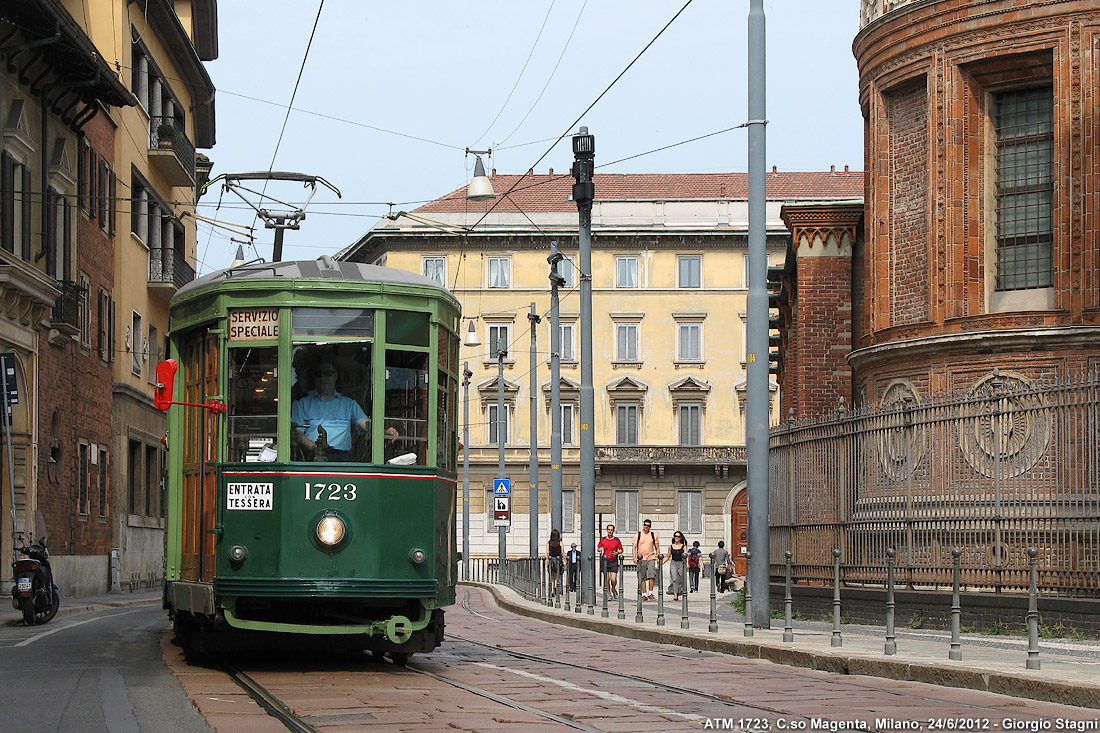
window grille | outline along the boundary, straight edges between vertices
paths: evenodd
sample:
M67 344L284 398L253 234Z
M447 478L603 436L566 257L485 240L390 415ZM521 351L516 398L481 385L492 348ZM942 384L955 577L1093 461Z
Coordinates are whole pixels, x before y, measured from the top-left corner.
M1044 87L1011 90L994 94L997 181L996 190L997 222L997 290L1007 290L1046 287L1052 285L1053 200L1053 87Z

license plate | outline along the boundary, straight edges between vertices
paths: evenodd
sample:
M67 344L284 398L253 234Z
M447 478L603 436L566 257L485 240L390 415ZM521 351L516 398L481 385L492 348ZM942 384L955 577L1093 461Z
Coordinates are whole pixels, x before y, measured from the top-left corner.
M22 577L17 579L17 590L21 593L29 593L32 588L32 579L28 577Z

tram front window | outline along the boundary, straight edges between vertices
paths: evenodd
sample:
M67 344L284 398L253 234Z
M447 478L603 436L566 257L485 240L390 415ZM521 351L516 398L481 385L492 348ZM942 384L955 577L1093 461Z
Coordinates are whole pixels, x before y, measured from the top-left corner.
M296 347L292 359L294 374L291 414L292 460L310 462L371 462L370 420L371 386L370 344L366 342L345 342L340 344L306 345Z
M229 349L228 406L229 462L269 462L275 460L277 452L277 415L278 395L277 374L278 350L274 347L238 347Z

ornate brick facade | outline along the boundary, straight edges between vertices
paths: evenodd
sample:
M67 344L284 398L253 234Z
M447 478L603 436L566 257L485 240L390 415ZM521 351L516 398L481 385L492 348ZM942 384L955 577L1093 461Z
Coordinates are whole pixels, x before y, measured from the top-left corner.
M1065 377L1094 364L1100 356L1100 243L1096 240L1098 199L1094 96L1100 59L1100 9L1086 0L1038 3L1021 0L917 0L913 2L864 3L864 26L853 44L860 73L860 99L864 114L868 181L864 236L852 256L853 350L850 355L855 403L877 405L894 379L908 379L919 391L963 391L993 368L1012 369L1030 378L1052 373ZM1004 132L998 132L998 110L1004 95L1033 89L1050 97L1049 156L1004 146ZM1050 196L1035 209L1015 208L1022 199L1003 195L1009 176L997 167L1019 163L1027 154L1032 184L1053 183L1049 195L1034 184L1028 203ZM1050 274L1024 286L1006 284L1013 263L1004 242L1017 241L1038 262L1026 265ZM1013 215L1023 223L1004 224ZM1030 236L1009 238L1017 230ZM1041 245L1044 228L1050 244Z

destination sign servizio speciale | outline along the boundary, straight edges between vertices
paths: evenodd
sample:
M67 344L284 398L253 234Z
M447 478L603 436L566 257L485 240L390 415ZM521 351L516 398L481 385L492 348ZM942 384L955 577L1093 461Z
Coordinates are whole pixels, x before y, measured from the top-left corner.
M229 309L228 339L236 341L248 341L273 340L278 338L278 322L279 310L275 308L258 307L253 308Z

